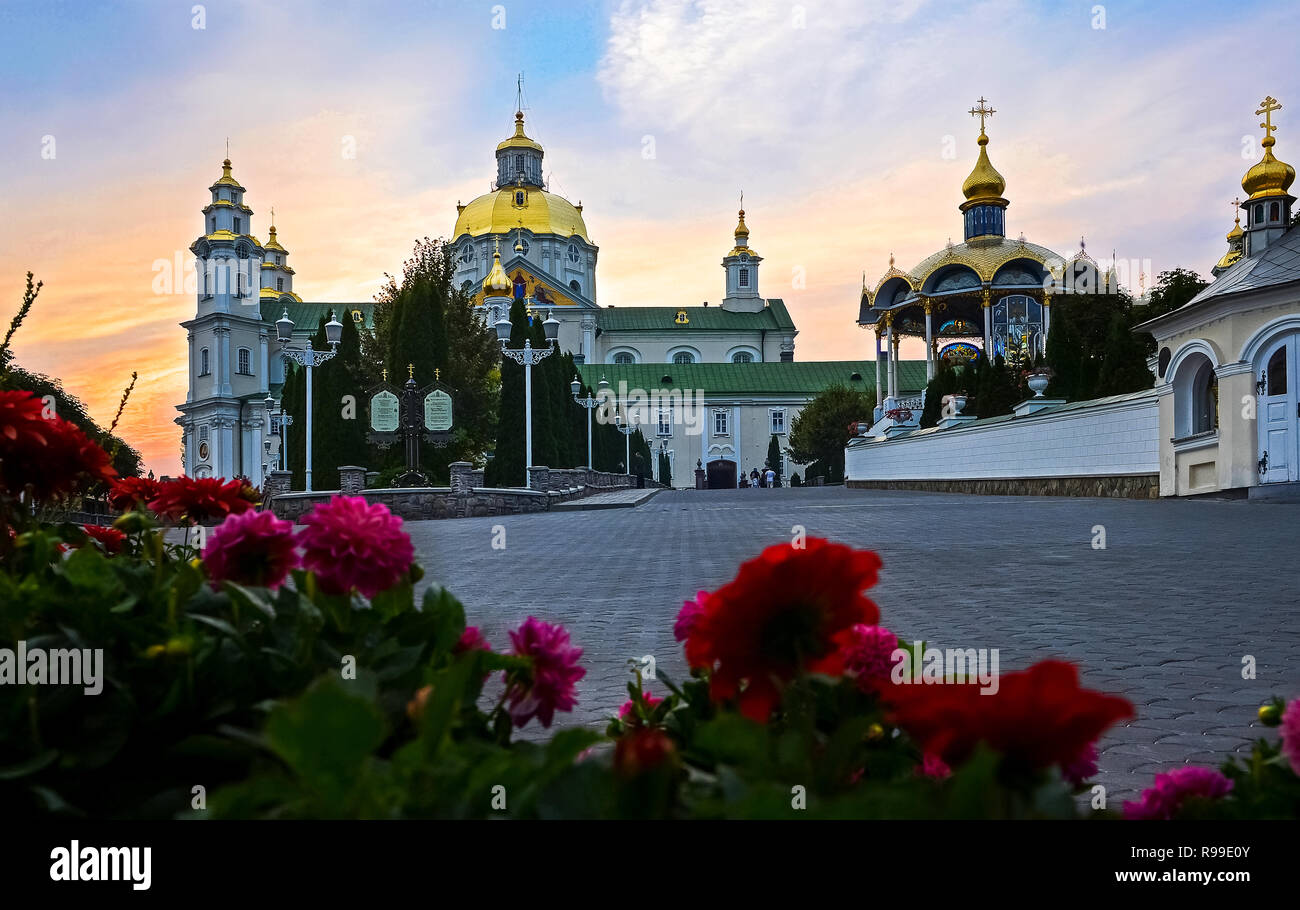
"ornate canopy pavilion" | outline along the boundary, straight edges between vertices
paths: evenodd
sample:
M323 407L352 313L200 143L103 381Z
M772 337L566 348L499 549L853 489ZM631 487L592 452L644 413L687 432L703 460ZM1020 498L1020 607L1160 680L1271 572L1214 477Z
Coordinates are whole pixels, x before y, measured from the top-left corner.
M1044 350L1050 326L1051 296L1064 291L1079 290L1096 281L1097 265L1082 247L1069 261L1047 248L1027 241L1023 235L1014 240L1005 237L1005 181L988 160L985 119L995 112L982 99L969 113L980 118L979 151L975 167L963 184L964 240L929 255L908 272L897 269L891 254L889 270L869 289L864 274L858 325L874 330L876 342L877 405L884 410L915 405L901 399L919 394L919 390L900 390L896 366L902 337L924 338L928 379L933 378L940 358L961 362L986 353L1018 365Z

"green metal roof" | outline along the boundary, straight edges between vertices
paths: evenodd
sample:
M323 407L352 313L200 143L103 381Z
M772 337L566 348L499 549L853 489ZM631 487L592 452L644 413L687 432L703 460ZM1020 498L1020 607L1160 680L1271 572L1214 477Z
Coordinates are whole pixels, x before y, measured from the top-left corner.
M829 361L779 362L674 364L670 363L614 364L584 364L579 367L583 382L595 389L602 376L616 389L622 380L631 388L701 390L707 395L777 395L812 396L835 384L867 391L875 388L875 361ZM898 368L900 385L907 389L919 389L925 387L925 361L899 361ZM860 378L855 380L850 377L856 373ZM663 382L665 376L670 377L670 382Z
M688 332L692 330L721 331L795 331L795 326L782 300L773 298L765 301L766 305L761 311L753 313L731 312L719 306L674 307L658 306L606 307L597 311L597 322L601 332L636 331L677 331ZM677 323L678 313L686 313L687 323Z
M358 326L373 331L375 303L371 302L363 303L318 303L289 301L287 305L288 316L295 323L295 331L316 330L322 317L328 321L331 310L341 322L345 314L350 314L360 311L362 319ZM267 299L260 302L260 311L262 320L274 324L286 310L286 304L278 299Z

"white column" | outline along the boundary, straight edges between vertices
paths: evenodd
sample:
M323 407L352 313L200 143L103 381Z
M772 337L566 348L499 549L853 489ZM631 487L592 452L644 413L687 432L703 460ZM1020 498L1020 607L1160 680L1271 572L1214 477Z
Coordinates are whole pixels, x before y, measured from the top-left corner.
M312 492L312 431L313 427L312 414L313 407L312 396L312 375L314 371L309 363L306 367L306 434L305 441L306 445L305 454L305 492Z
M218 419L212 421L210 425L211 429L211 461L214 476L223 476L221 457L223 448L221 444L221 435L222 431L220 420Z
M223 394L231 394L230 373L230 329L224 328L220 335L220 345L221 351L219 363L221 382L221 390Z
M886 345L889 359L887 376L888 392L887 397L892 398L896 395L896 377L894 359L894 336L891 322L887 324Z
M1050 330L1050 321L1051 307L1047 300L1047 296L1045 293L1043 303L1043 349L1045 354L1047 341Z
M875 365L876 387L876 406L881 407L883 403L883 396L881 360L882 353L881 348L881 336L878 330L875 334Z
M255 410L254 413L258 415L258 419L254 422L250 428L252 455L251 469L248 473L255 486L259 486L263 483L262 466L262 460L265 455L263 444L263 430L265 419L260 410Z
M186 403L193 401L195 389L195 377L197 370L197 366L194 354L194 339L193 332L187 332L189 374L187 386L187 394Z
M991 307L986 305L982 307L984 322L984 349L987 362L991 362L993 356L991 338Z
M212 397L219 397L221 393L221 352L220 329L216 329L212 332L209 353L209 368L212 385L211 392Z
M925 307L925 335L926 351L927 381L934 379L934 370L935 366L933 358L932 331L932 322L931 307L928 301Z
M266 333L262 332L259 337L260 373L261 378L260 389L263 393L269 393L269 370L268 339Z
M526 447L524 487L530 487L530 476L529 469L533 466L532 461L532 413L531 390L531 357L526 357L524 366L525 372L526 435ZM531 348L526 342L525 347Z

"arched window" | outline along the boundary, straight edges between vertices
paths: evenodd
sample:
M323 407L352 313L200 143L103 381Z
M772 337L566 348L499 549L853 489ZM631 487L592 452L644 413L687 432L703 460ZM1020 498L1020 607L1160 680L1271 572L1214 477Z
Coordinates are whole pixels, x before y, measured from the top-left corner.
M569 287L574 291L578 293L582 293L581 283L575 279L569 282Z
M1270 204L1269 216L1270 222L1277 222L1280 218L1280 207L1278 202L1274 202Z
M673 355L673 364L693 364L695 361L694 355L690 352L686 351L680 351Z
M467 242L460 248L460 261L464 264L469 264L474 260L475 254L473 245Z
M525 195L523 191L517 191L515 194L515 203L518 207L524 205Z
M209 374L210 370L209 350L206 347L201 349L200 354L199 372L198 375L205 376Z
M237 352L237 373L244 375L252 375L251 362L251 351L247 348L240 348Z
M1194 378L1192 388L1193 396L1192 433L1196 434L1210 432L1218 428L1218 388L1217 379L1212 364L1207 360L1198 370Z
M1263 204L1257 204L1254 208L1254 221L1256 225L1263 221L1264 213L1264 208Z
M467 278L462 284L462 290L468 292L471 290L473 282Z
M741 351L733 354L732 359L732 363L738 364L743 363L752 363L754 360L752 353L745 351Z
M1042 352L1043 324L1042 304L1029 297L1017 294L1001 298L994 303L992 317L992 357L1002 357L1010 366L1019 366L1028 363L1036 353Z
M613 358L613 363L622 365L635 363L634 355L629 352L617 352Z
M572 243L568 245L567 256L568 260L573 263L578 263L580 256L577 245Z

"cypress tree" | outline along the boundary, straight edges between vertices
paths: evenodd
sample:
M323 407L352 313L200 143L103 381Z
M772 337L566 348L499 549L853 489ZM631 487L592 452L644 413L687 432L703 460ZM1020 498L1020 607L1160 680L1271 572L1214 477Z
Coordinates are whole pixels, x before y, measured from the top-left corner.
M491 486L506 487L520 487L526 485L524 421L525 420L523 367L501 354L501 368L500 401L498 409L499 427L493 459L488 464L485 474L485 483ZM522 348L529 332L527 312L522 298L517 298L512 302L510 313L512 328L508 345L513 348Z
M775 473L775 484L780 487L782 479L782 460L779 440L776 434L772 434L769 443L767 454L767 463Z

